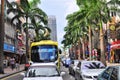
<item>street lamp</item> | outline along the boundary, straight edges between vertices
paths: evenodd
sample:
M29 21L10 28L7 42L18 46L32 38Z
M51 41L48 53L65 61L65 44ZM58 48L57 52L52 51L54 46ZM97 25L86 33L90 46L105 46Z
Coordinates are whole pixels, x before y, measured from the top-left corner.
M1 0L1 5L0 18L0 64L1 62L0 67L0 73L2 73L3 75L4 71L3 62L4 56L3 51L4 53L4 3L5 5L4 0Z

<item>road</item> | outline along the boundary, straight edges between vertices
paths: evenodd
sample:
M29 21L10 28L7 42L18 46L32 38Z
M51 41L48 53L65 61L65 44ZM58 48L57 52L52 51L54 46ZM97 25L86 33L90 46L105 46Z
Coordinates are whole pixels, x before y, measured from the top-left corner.
M73 76L69 75L69 72L67 67L66 69L63 65L61 68L61 71L65 71L65 73L66 73L63 77L64 80L75 80Z
M6 77L0 80L23 80L23 76L21 74L22 72L18 73L17 73L13 75ZM25 71L24 70L24 72L25 72Z
M23 80L23 76L21 75L21 71L20 73L15 74L7 77L1 80ZM61 68L61 71L64 71L66 73L63 77L63 80L75 80L73 76L69 75L69 72L67 67L66 69L63 65Z

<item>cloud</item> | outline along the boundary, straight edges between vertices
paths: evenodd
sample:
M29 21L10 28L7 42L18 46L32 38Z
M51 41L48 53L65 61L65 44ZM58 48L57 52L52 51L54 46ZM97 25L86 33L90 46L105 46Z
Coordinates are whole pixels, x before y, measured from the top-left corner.
M80 9L78 7L75 0L66 1L68 0L66 0L65 6L66 4L66 10L64 15L65 19L67 15L70 14L71 14L76 11ZM67 24L67 20L66 19L65 24Z
M65 33L64 31L64 27L65 27L67 23L66 18L67 15L74 12L78 10L78 6L77 6L75 1L77 0L41 0L41 4L38 6L43 10L49 15L51 15L51 14L56 16L57 26L57 39L60 45L58 46L62 45L61 42L63 39L63 37Z
M63 14L64 15L64 19L65 19L67 15L72 13L78 10L78 6L76 4L75 0L68 0L70 1L66 0L61 0L62 3L64 3L60 5L62 6L63 5L65 8L65 10ZM66 32L62 31L59 33L58 34L58 41L61 46L63 44L60 44L63 39L63 37L65 33ZM63 20L64 27L63 25L63 29L66 25L67 23L66 19L65 22ZM59 30L57 31L59 32ZM58 0L56 0L56 1L57 1Z
M78 10L79 9L77 5L76 4L75 0L70 0L72 1L67 1L66 4L67 8L65 12L65 16L74 12Z

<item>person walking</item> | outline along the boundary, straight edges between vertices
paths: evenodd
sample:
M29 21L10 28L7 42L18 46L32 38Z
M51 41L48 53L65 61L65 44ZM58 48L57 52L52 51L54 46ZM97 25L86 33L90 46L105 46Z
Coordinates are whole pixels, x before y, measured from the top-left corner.
M10 60L10 65L12 70L14 70L15 66L15 58L13 56Z
M18 72L20 69L20 64L19 60L16 60L15 67Z
M8 60L6 59L3 60L4 67L5 69L8 65Z

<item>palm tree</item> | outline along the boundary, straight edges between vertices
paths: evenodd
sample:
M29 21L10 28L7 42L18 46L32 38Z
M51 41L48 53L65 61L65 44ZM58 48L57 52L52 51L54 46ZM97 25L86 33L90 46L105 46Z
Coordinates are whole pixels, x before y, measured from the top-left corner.
M40 9L36 7L31 6L27 0L20 0L20 4L18 5L16 2L10 3L15 6L11 8L9 8L7 12L8 12L8 14L11 12L15 13L15 15L12 19L11 22L15 22L13 21L17 19L18 21L21 17L22 18L26 20L25 23L23 23L26 34L26 55L29 56L28 53L29 55L28 50L29 52L28 48L29 50L28 45L28 31L29 25L28 27L29 22L27 21L29 21L34 18L38 18L37 19L42 21L40 22L42 22L46 21L47 23L47 15ZM30 22L31 24L32 22L33 21Z
M67 22L71 25L71 24L75 24L77 23L81 24L82 21L85 21L86 22L86 26L90 27L89 28L89 43L91 43L91 38L90 40L91 36L91 26L94 24L98 25L96 26L97 27L99 26L100 28L100 42L101 46L100 44L101 50L101 59L103 63L105 60L104 54L104 50L103 35L103 31L102 26L103 22L106 23L109 19L109 13L108 15L109 10L107 6L105 1L97 0L89 0L91 1L85 0L77 0L77 4L80 8L79 14L75 15L77 16L71 17L71 20ZM88 48L91 48L91 44L90 47ZM99 25L97 24L101 24ZM91 53L91 50L90 51Z
M0 75L2 73L3 75L4 71L3 62L4 56L3 52L4 48L3 45L4 47L4 0L1 0L1 7L0 20L0 24L1 22L0 27L1 25L0 32L0 37L1 35L0 42L0 64L1 62L0 67Z
M84 8L82 9L87 8L84 10L87 10L86 18L87 24L89 27L89 32L91 32L90 29L91 31L90 27L91 28L92 21L94 21L95 20L96 22L96 19L100 21L103 21L104 20L105 22L106 18L107 17L108 19L107 15L108 16L107 13L107 12L105 12L106 11L107 11L106 8L107 10L107 6L104 4L106 3L98 0L93 0L89 1L87 0L81 1L77 0L77 4L80 5L78 6ZM103 38L101 38L101 45L102 43L101 48L101 54L104 54L103 45ZM106 16L105 15L100 15L102 14L100 13L103 12L103 11L104 10L105 14L106 14ZM103 30L102 31L102 27L101 25L100 32L101 34ZM104 19L103 20L103 16L106 17ZM102 8L105 8L103 10L102 10ZM88 34L90 35L91 33ZM98 12L99 12L100 12L99 14Z
M89 19L85 19L88 18L88 15L87 14L88 14L88 11L89 9L87 9L88 6L86 5L85 9L82 5L83 8L80 8L80 10L74 13L73 13L73 17L71 18L71 21L68 21L68 23L70 23L70 26L72 22L74 24L75 23L75 24L78 23L77 25L78 25L79 27L81 27L81 30L82 32L78 34L82 34L82 36L84 36L84 31L86 33L86 30L88 32L87 28L88 29L88 27L87 26L89 26L91 24L91 21ZM91 35L90 35L90 37L89 37L89 45L91 43ZM89 34L91 34L91 31L90 30L92 30L90 29L91 27L89 27ZM89 52L91 52L91 44L89 48L90 51ZM83 44L83 49L84 49L84 44L83 44L83 41L82 44ZM90 53L90 57L91 57L91 53ZM85 58L84 54L83 57ZM77 29L76 30L77 30ZM84 51L84 50L83 50ZM83 52L84 53L84 52ZM91 58L90 59L91 59Z
M51 32L50 28L46 27L41 24L39 23L41 22L37 22L34 20L31 21L33 22L29 24L29 29L33 29L35 31L36 35L34 41L37 41L50 39L50 32ZM24 26L24 25L23 24L23 26Z
M68 42L71 44L69 45L74 45L75 48L74 48L76 52L76 47L79 42L79 46L78 46L80 49L80 35L83 39L84 34L83 31L85 31L85 28L84 25L85 27L84 23L79 24L81 23L78 21L78 15L80 19L80 17L84 17L80 15L83 15L78 13L80 13L80 11L79 11L77 12L72 13L74 14L69 14L66 18L68 21L68 25L69 26L65 27L66 34L65 35L67 38L63 41L65 42L63 43ZM83 47L83 58L85 58L85 54L84 53L85 49L84 48L84 44L83 40L81 40L81 43L83 43L82 45ZM80 54L78 54L78 58L80 58ZM72 41L67 41L70 40ZM80 53L79 51L78 53Z
M111 19L110 18L108 11L109 12L108 6L107 6L105 1L97 1L93 3L97 5L93 7L95 9L91 12L95 11L93 12L97 14L91 14L95 17L92 18L100 25L98 25L100 30L99 33L100 31L100 37L99 35L100 39L100 44L101 56L101 60L106 66L105 57L104 44L104 36L103 27L103 23L107 23L107 21ZM96 12L96 10L97 10L97 11Z

